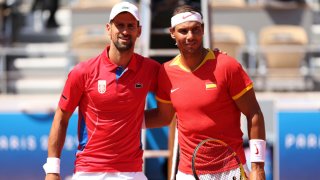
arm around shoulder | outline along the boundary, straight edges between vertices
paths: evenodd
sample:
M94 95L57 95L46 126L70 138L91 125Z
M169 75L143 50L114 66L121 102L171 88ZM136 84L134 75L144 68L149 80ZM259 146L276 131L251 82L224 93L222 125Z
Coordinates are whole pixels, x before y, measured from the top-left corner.
M147 128L156 128L169 125L171 122L174 116L175 111L171 103L165 103L158 101L157 106L157 108L148 110L145 111L145 123Z

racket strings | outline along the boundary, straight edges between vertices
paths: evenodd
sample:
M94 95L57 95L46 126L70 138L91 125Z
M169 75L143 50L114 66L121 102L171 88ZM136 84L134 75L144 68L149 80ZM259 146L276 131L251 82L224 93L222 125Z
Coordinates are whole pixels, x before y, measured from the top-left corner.
M221 166L223 167L231 161L233 157L233 155L228 152L229 151L225 149L223 152L218 152L214 150L216 149L207 148L209 149L201 149L199 153L198 162L199 166L201 164L204 166L208 165L208 164L212 166L216 165L218 170L219 168L220 170Z
M197 150L195 161L195 168L199 174L211 174L220 173L231 169L235 169L237 167L238 163L235 157L234 156L233 151L231 150L226 146L222 144L216 142L210 141L203 143Z

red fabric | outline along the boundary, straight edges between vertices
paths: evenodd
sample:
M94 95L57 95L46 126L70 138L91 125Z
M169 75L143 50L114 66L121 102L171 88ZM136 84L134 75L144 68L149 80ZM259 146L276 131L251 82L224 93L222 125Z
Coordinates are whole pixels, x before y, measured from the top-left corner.
M64 110L72 112L78 107L79 114L78 125L78 134L80 143L76 157L76 166L75 171L94 172L133 172L142 171L142 157L143 153L141 145L141 128L144 115L145 101L148 91L154 91L156 88L157 75L160 64L153 60L134 54L127 68L120 78L116 79L116 70L117 66L110 61L107 56L108 46L100 55L87 61L77 64L71 72L70 72L59 102L59 106Z
M233 99L242 94L252 87L252 82L239 63L234 59L226 55L219 53L214 54L212 51L209 51L202 65L192 72L187 71L180 62L180 57L179 55L174 59L166 63L160 68L158 80L158 89L156 95L158 100L164 102L172 103L177 113L179 137L178 138L181 150L179 168L180 171L188 174L192 174L191 165L192 154L195 148L201 141L210 137L220 139L231 146L237 153L240 157L242 163L245 163L245 157L243 147L242 132L240 128L240 112Z

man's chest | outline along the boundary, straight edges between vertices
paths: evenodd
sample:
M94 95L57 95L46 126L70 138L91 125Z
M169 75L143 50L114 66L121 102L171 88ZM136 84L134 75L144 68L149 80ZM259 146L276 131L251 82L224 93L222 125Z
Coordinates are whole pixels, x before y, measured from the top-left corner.
M103 107L107 107L121 105L125 105L129 103L136 103L145 100L146 95L149 89L150 84L149 80L138 74L131 72L126 72L117 78L115 73L111 72L108 72L103 74L96 76L86 83L86 98L93 102L96 106Z
M173 104L176 108L201 108L210 106L214 106L219 103L227 100L230 98L227 91L226 86L221 78L215 76L213 72L207 72L200 75L195 74L191 73L184 73L172 75L171 82L170 96Z

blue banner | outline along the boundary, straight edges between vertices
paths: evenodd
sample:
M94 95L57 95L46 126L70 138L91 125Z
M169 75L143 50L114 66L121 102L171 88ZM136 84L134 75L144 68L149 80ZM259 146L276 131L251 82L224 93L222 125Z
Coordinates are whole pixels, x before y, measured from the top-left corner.
M43 180L45 177L45 173L42 167L46 161L47 155L47 143L52 121L54 116L54 112L46 113L34 113L14 112L10 113L0 112L0 180ZM66 139L62 153L61 160L61 174L62 180L66 180L72 177L74 166L75 155L78 143L77 134L77 112L70 118ZM145 164L145 173L149 180L161 180L167 178L167 157L155 158L146 159ZM146 133L147 137L146 148L149 150L153 149L156 150L168 148L168 127L162 127L164 128L148 129ZM153 94L148 94L147 108L152 108L156 107L156 102Z
M24 113L0 113L0 179L7 180L7 179L14 180L44 180L45 174L42 165L46 162L47 154L47 147L48 137L54 113L36 113L32 114ZM61 158L61 175L63 180L71 176L73 172L75 155L76 149L78 144L76 131L77 127L77 117L75 114L70 120L66 139Z
M279 179L286 180L319 179L319 171L320 149L320 112L280 112L278 119L278 141L279 165Z

